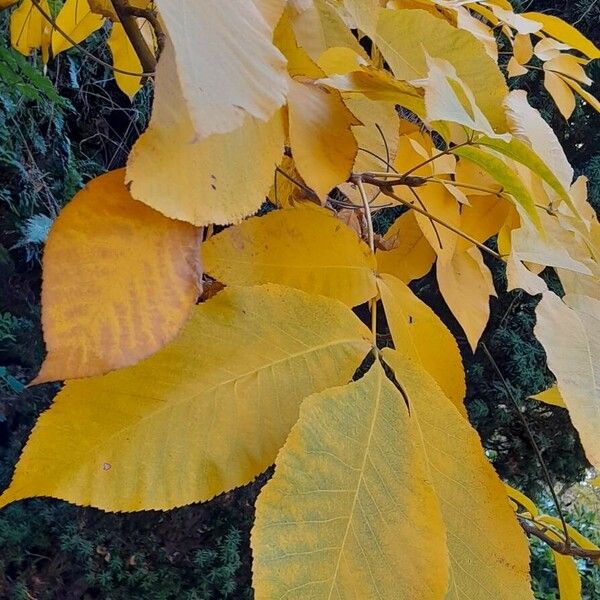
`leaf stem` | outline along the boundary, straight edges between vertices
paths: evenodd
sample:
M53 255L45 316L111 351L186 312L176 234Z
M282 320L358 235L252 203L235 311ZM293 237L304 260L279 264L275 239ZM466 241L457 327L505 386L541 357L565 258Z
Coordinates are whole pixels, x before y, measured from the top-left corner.
M361 176L352 177L352 182L356 184L358 188L363 204L367 225L368 243L372 253L375 254L374 233L371 210L366 191ZM377 323L377 295L369 301L371 316L371 328L373 345L376 349Z
M447 180L447 181L439 179L433 177L428 179L428 181L444 185L448 184L467 189L471 189L477 191L500 197L505 197L503 188L497 191L493 189L464 182L458 181Z

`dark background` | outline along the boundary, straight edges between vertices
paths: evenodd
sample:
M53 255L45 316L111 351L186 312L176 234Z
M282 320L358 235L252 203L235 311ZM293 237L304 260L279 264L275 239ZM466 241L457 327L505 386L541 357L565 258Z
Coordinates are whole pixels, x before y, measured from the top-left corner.
M49 64L45 75L39 57L25 58L8 48L8 11L0 12L0 490L7 485L21 449L39 413L48 407L60 386L54 383L25 389L24 385L36 374L44 355L40 324L41 251L48 227L64 205L89 178L124 164L129 148L148 123L151 90L143 89L132 104L116 87L109 71L73 48ZM110 514L49 499L34 499L16 503L0 511L0 599L173 599L252 598L249 538L255 497L268 477L265 473L255 483L207 502L167 512ZM587 465L566 411L525 399L549 386L553 380L546 367L544 351L532 336L537 299L518 291L506 294L504 276L497 264L491 263L499 297L492 300L492 316L483 338L506 378L544 453L544 458L568 506L570 486L583 478ZM545 510L553 511L540 468L508 392L480 349L474 356L461 342L468 374L468 411L501 477L532 496ZM577 173L590 178L590 197L595 209L600 208L600 121L597 114L580 102L568 124L558 113L543 88L537 72L510 82L528 91L530 99L555 129ZM543 11L563 17L599 44L600 3L587 0L572 2L540 0L513 2L516 9ZM532 569L537 600L552 600L558 597L550 552L534 542ZM443 315L451 329L458 332L431 277L425 277L412 287ZM598 542L598 517L577 505L567 509L570 521ZM581 562L586 600L600 599L600 574ZM90 52L110 62L105 46L105 32L98 32L84 44ZM376 224L382 232L395 214L381 213ZM592 79L600 78L598 61L587 69ZM558 292L561 288L550 271L546 278ZM591 91L600 96L597 83Z

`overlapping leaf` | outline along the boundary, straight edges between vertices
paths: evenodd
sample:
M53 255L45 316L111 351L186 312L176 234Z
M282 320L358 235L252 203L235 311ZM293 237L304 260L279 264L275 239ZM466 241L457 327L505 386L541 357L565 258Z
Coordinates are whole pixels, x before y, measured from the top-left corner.
M262 121L250 116L235 130L201 139L196 136L177 74L172 46L168 41L157 67L154 104L150 126L138 140L128 158L127 177L133 197L142 201L170 217L188 221L196 225L206 225L211 223L226 224L238 221L257 210L264 200L273 182L274 171L282 156L284 143L284 126L281 111L277 111L268 121Z
M504 487L485 456L477 434L446 397L431 377L413 362L392 350L383 349L383 359L392 368L399 383L407 398L411 417L418 431L429 472L430 481L438 499L447 533L450 562L450 581L446 599L498 600L533 599L529 583L529 559L526 539L511 511Z
M291 286L315 294L321 294L335 298L351 306L365 302L376 295L375 271L375 259L367 245L328 211L314 207L306 207L279 211L274 211L263 217L252 218L239 225L231 227L216 235L203 245L205 268L209 274L226 284L248 285L264 283L277 283Z
M114 511L165 509L207 499L250 481L272 463L297 418L301 399L310 394L348 381L370 347L370 333L350 311L337 301L278 286L227 289L197 308L177 339L152 357L133 366L99 377L68 382L47 412L39 420L25 448L10 486L0 498L0 505L33 495L50 496Z
M123 182L124 170L120 169L95 178L63 209L53 225L44 252L44 276L42 290L42 321L48 354L35 382L92 376L135 363L155 352L175 337L191 312L199 292L201 269L199 253L200 240L198 230L191 225L169 219L132 198Z
M255 597L260 600L285 597L290 599L325 598L440 599L446 591L448 561L444 528L439 508L428 478L416 430L412 425L401 393L387 378L377 359L367 374L357 382L314 395L304 401L299 419L278 456L275 474L259 497L252 538Z

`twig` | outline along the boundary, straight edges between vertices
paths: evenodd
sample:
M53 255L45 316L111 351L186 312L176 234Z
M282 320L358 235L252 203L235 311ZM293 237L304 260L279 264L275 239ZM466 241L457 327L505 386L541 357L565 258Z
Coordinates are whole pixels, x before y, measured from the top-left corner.
M528 436L541 467L562 525L565 541L566 548L571 548L571 542L565 518L554 488L553 480L548 470L541 451L537 443L527 420L522 413L520 408L502 372L499 368L495 360L489 351L485 343L482 343L481 346L492 366L500 378L508 396L513 404L519 418Z
M129 13L127 10L128 5L126 0L111 0L112 5L135 52L139 60L143 70L149 72L154 72L156 68L156 60L152 52L146 43L137 24L136 17Z
M73 40L64 30L57 25L55 21L40 5L40 0L32 0L32 3L40 13L45 20L61 35L74 47L78 48L83 54L95 62L116 72L127 75L139 77L151 77L155 75L154 71L138 73L125 70L116 67L95 56L78 43Z
M416 165L407 171L402 175L406 177L415 171L428 164L443 156L447 155L452 154L453 150L471 144L471 140L467 140L469 141L457 144L451 148L444 150Z
M429 212L417 206L412 202L406 200L400 197L391 190L393 189L386 187L382 187L382 193L394 199L402 204L431 219L477 246L482 251L504 262L506 262L505 258L498 253L484 245L474 238Z
M591 560L596 562L600 560L600 550L594 550L581 548L565 541L556 540L549 536L540 529L520 515L517 515L518 521L525 532L529 535L536 537L548 545L552 549L557 552L564 555Z
M156 40L157 48L157 53L159 57L163 50L166 39L166 35L155 11L149 8L148 9L127 5L126 8L126 12L131 15L140 18L146 19L153 28Z
M444 248L442 242L441 237L433 219L429 217L430 222L436 236L440 249L441 250ZM420 197L415 190L411 187L409 187L410 192L411 192L423 210L427 210L426 207Z
M276 171L282 175L305 192L313 200L315 200L320 203L320 200L317 194L309 187L298 181L292 177L284 171L277 165Z
M371 209L363 182L360 176L351 178L352 182L356 184L360 193L363 204L367 224L368 240L369 246L373 254L375 253L374 236L374 231L371 212ZM371 327L373 346L376 347L377 327L377 296L376 296L370 300L371 320Z

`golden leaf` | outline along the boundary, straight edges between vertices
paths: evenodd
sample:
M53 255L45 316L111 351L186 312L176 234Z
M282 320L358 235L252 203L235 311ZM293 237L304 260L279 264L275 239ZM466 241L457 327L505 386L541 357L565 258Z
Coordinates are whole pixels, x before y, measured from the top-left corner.
M199 293L201 266L199 255L200 237L197 229L189 224L171 220L131 198L124 182L124 170L120 169L95 178L61 211L52 228L44 251L42 297L42 321L48 354L34 383L91 376L133 364L155 352L175 337L189 316Z
M104 22L104 17L98 14L92 13L88 0L66 0L56 18L56 25L63 31L76 43L80 43L101 27ZM51 40L52 52L54 56L72 47L71 42L66 39L57 29L53 29Z
M400 392L387 378L377 359L367 374L357 382L310 396L303 402L300 418L277 457L275 474L258 498L255 524L252 534L253 564L253 585L257 600L324 598L399 599L435 600L444 596L447 586L448 561L444 528L438 506L427 475L417 436Z
M99 377L67 382L50 409L41 416L26 445L9 488L0 497L0 505L34 495L49 496L113 511L165 509L205 500L250 481L271 464L298 417L300 401L309 394L348 382L370 347L370 332L347 308L337 301L274 285L251 288L228 288L197 307L177 339L153 356L137 365Z

